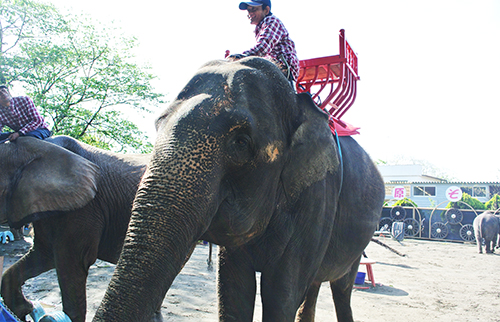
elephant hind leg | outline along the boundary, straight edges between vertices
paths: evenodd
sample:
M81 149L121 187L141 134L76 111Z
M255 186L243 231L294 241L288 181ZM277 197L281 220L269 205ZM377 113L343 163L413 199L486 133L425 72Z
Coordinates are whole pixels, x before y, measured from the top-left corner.
M475 239L476 237L476 243L478 247L478 251L481 255L482 253L482 238L479 233L476 232Z
M305 298L298 311L296 318L296 322L315 322L315 314L317 299L321 285L322 284L318 282L314 282L309 288Z
M330 285L334 303L338 322L353 322L353 316L351 306L351 298L354 281L358 270L359 262L359 258L349 272L340 278L334 281L330 281Z
M493 241L485 239L485 252L488 253L493 253L494 251L494 247L492 247L493 245Z
M35 277L55 267L53 258L51 254L40 250L36 245L18 261L6 270L2 277L1 290L1 294L5 303L13 312L17 316L23 319L27 315L31 313L33 309L33 305L24 296L21 288L28 279Z

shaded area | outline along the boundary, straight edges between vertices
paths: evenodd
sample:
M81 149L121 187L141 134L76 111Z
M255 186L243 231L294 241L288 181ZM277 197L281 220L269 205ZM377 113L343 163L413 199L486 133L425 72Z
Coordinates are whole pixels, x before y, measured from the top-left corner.
M409 293L401 289L396 288L392 286L380 285L378 283L376 287L371 287L367 289L355 289L355 292L361 292L377 294L381 295L396 296L407 296L410 294Z

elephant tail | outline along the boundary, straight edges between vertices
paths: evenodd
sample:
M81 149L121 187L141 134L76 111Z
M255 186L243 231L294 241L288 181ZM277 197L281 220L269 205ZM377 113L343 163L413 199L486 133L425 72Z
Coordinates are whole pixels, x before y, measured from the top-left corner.
M384 243L377 239L373 238L372 237L371 241L376 243L384 247L394 253L402 257L405 257L406 255L399 252L393 248Z

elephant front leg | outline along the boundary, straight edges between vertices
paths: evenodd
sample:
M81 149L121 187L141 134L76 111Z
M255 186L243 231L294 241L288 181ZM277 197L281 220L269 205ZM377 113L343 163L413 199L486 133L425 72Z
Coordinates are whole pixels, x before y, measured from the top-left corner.
M219 247L219 260L217 274L219 321L226 322L230 321L241 322L252 322L255 302L256 288L255 271L248 257L242 252L226 250L224 247Z
M17 262L3 273L1 287L1 294L6 305L12 310L15 315L24 320L25 316L29 314L33 311L33 306L31 302L25 298L22 292L22 285L29 279L37 276L55 267L52 256L47 253L40 250L35 243L35 246L24 256Z
M75 247L68 247L62 243L59 243L60 247L55 250L55 262L59 286L60 287L64 313L70 318L72 322L85 322L87 304L86 301L86 285L89 267L97 260L97 248L93 245L90 246L86 244L78 245L72 245ZM90 240L100 240L96 237L88 234ZM75 253L79 255L75 259Z
M66 269L62 270L58 269L57 272L59 284L60 287L64 313L68 315L72 322L84 322L86 313L86 282L87 274L83 269L74 270L71 272L66 271Z

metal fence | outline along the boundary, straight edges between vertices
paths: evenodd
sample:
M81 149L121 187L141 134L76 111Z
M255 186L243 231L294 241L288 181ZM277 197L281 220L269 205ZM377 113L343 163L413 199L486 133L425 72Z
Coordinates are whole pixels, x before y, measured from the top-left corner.
M468 207L470 209L440 208L423 208L395 206L391 207L384 207L382 211L382 216L380 220L378 233L386 233L390 234L394 223L399 222L403 223L405 237L439 240L447 240L467 242L471 242L475 241L474 229L472 225L474 218L486 210L475 210L465 203L464 208ZM495 212L498 214L500 209Z

